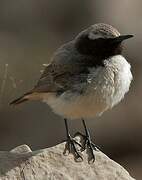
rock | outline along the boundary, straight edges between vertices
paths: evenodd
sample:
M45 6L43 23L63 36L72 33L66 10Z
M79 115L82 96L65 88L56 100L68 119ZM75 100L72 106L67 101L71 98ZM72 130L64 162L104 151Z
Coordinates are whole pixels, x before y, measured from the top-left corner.
M65 156L63 154L65 143L63 143L53 147L45 149L32 152L30 148L26 145L19 146L9 152L1 151L0 154L0 180L116 180L134 180L124 168L109 158L104 154L100 151L95 151L96 157L96 161L92 164L88 164L88 156L86 152L82 152L83 158L84 160L81 162L75 162L72 154Z
M29 146L25 145L20 145L22 146L19 146L11 150L10 152L22 154L23 153L33 152L32 151Z

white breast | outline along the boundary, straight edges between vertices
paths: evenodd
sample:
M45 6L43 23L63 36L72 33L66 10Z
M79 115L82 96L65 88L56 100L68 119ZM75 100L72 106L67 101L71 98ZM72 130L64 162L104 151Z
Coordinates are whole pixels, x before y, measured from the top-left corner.
M112 58L105 60L105 67L101 67L93 68L90 69L90 73L88 77L88 82L87 87L85 93L80 95L73 93L69 91L62 94L61 96L57 97L53 94L49 94L44 96L44 102L47 102L51 107L55 113L56 113L67 118L73 119L84 118L92 118L98 115L111 108L122 100L126 92L128 92L130 84L132 79L132 75L130 69L130 65L123 56L119 55L115 56L112 57Z

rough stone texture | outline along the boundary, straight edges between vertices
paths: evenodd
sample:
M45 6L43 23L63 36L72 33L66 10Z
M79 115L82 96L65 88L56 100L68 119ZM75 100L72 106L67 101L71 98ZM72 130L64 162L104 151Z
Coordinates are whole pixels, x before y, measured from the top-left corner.
M72 154L65 156L63 154L65 144L63 143L53 147L49 148L32 152L30 148L26 145L19 146L9 152L5 152L1 151L0 154L0 180L134 180L124 168L109 158L104 154L100 151L95 151L96 156L96 160L94 164L88 164L87 160L88 158L85 152L82 153L84 160L83 162L75 162Z

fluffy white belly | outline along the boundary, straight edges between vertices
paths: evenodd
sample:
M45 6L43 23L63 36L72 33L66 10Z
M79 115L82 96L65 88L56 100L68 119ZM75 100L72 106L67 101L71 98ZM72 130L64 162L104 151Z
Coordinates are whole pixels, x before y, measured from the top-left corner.
M43 101L47 103L52 108L54 112L64 117L72 119L87 118L93 118L97 115L99 115L108 109L112 108L115 105L120 102L123 98L126 92L128 92L130 84L132 79L132 75L130 69L130 65L123 56L119 55L118 55L106 60L105 61L105 67L101 67L93 68L90 69L90 73L87 80L89 82L85 85L87 86L86 91L82 94L78 95L80 94L73 93L70 91L68 91L57 97L56 95L52 93L44 94Z

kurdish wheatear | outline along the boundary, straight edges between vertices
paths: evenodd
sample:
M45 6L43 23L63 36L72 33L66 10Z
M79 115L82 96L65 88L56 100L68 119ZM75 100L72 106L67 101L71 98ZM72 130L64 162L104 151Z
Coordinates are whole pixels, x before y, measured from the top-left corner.
M39 80L33 89L19 98L11 102L10 104L17 105L29 100L40 100L47 103L52 109L56 113L64 118L67 135L67 139L66 148L73 153L76 159L82 158L75 145L78 144L71 136L68 128L67 119L81 119L85 130L85 141L83 149L88 149L91 155L90 160L94 162L95 158L93 150L97 147L92 143L89 132L86 126L84 119L93 118L98 115L101 115L105 111L111 108L122 100L129 89L132 78L131 69L130 71L131 66L122 55L122 42L127 39L133 37L132 35L122 35L113 27L107 24L100 23L91 26L80 33L71 41L60 47L55 53L49 65L45 69Z

